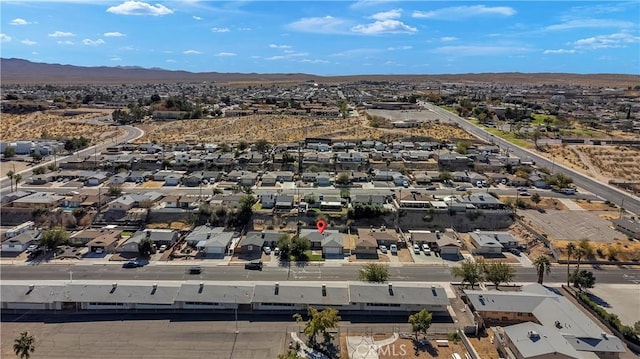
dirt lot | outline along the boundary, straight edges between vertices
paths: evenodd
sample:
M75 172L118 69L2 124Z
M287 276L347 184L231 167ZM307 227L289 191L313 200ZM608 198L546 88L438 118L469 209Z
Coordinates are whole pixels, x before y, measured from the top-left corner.
M529 207L534 209L537 208L548 210L552 209L555 210L569 210L563 203L559 201L555 198L541 198L541 200L537 205L532 201L530 197L525 197L519 196L518 199L522 199ZM515 201L517 197L509 196L500 196L500 200L504 201L508 199Z
M493 337L493 333L491 330L487 330L478 337L470 337L468 338L471 344L482 359L499 359L500 357L492 341Z
M446 339L446 335L440 335L436 336L428 335L429 342L420 343L414 344L413 338L400 338L391 344L378 348L377 352L379 359L414 358L430 359L433 358L441 358L450 359L453 353L459 353L463 359L467 351L463 343L450 341L447 347L440 347L436 346L435 340ZM341 350L340 359L350 359L350 353L356 352L362 354L372 349L365 344L351 348L347 345L346 334L341 334L340 339L340 346ZM388 339L391 335L373 334L374 341L379 341Z
M588 160L601 176L611 179L631 181L637 180L640 176L640 162L637 161L640 154L640 148L621 146L577 146L577 150L585 154Z
M594 251L592 258L588 258L585 260L598 260L602 261L612 259L610 260L625 261L640 261L640 242L621 239L612 244L591 241ZM553 245L560 257L566 259L567 255L566 246L571 241L561 240L552 240ZM572 259L576 260L573 256Z
M602 219L597 211L567 211L549 210L545 213L529 210L531 211L519 211L531 225L547 235L549 239L574 240L578 240L582 238L588 238L595 241L606 243L613 243L616 239L625 239L627 236L613 229L610 222Z
M23 139L58 138L78 137L83 136L87 138L99 140L114 136L114 127L106 125L101 125L81 123L79 120L102 116L102 112L88 113L72 116L64 116L62 111L45 111L43 112L35 112L23 115L7 114L2 114L2 120L0 123L0 133L3 133L3 141L13 141Z
M614 205L609 205L604 202L600 201L589 201L578 199L574 200L574 202L584 209L590 211L612 211L617 213L620 210Z

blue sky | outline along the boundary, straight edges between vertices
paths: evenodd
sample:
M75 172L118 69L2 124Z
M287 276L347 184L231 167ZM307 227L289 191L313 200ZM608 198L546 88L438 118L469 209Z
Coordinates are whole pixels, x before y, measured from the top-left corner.
M139 66L191 71L282 73L298 72L322 75L377 74L424 74L502 72L551 72L640 74L640 1L549 1L476 2L462 1L230 1L107 1L93 0L19 1L1 0L1 56L27 59L32 61L90 66Z

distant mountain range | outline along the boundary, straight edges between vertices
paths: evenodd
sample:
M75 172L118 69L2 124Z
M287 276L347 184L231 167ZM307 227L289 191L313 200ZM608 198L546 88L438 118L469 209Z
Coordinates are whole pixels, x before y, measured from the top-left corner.
M594 74L590 75L551 73L497 73L434 75L381 75L321 76L298 73L283 74L231 73L208 72L196 73L184 71L174 71L157 68L150 69L134 66L102 67L89 67L69 65L38 63L22 59L10 58L11 59L0 58L0 79L3 84L107 84L140 83L200 82L232 83L249 85L260 83L299 83L307 81L315 81L321 83L330 83L349 82L361 80L378 81L430 81L467 83L476 82L522 84L555 84L562 85L573 84L587 86L612 86L621 87L640 85L640 76L619 74Z

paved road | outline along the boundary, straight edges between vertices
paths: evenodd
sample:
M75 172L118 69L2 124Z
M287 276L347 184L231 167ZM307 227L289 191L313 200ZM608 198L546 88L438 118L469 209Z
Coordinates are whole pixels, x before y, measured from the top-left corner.
M127 133L123 136L119 136L109 141L98 144L79 151L72 155L59 157L55 158L57 163L61 163L73 157L84 157L92 155L97 152L100 152L116 143L126 143L141 137L144 135L144 131L134 126L124 125L126 126L118 126ZM53 159L42 163L41 163L31 168L17 172L25 179L29 178L32 174L33 168L36 167L46 166L51 163L53 163ZM0 181L0 193L6 193L10 191L10 183L8 177L3 177Z
M532 151L526 150L498 137L452 113L434 105L425 103L424 105L448 120L457 123L465 130L483 140L491 141L500 146L501 149L505 149L517 156L524 159L529 157L535 161L536 165L549 168L554 168L554 172L558 172L572 177L575 185L610 201L632 213L636 214L640 214L640 198L593 179L588 176L557 163L554 163Z
M1 265L0 280L69 280L71 271L73 280L179 280L238 281L340 281L356 280L361 265L346 265L339 267L316 266L296 267L265 267L263 271L254 271L246 270L241 266L204 267L201 275L190 275L186 273L188 265L152 265L136 269L123 269L120 264L78 265L50 264L38 265ZM399 281L450 282L455 280L451 275L450 267L411 265L413 266L395 267L389 268L391 281ZM612 267L594 270L598 283L632 284L631 278L640 278L640 270ZM517 267L515 282L534 282L538 279L534 268ZM566 267L553 267L550 275L545 281L560 283L566 281Z

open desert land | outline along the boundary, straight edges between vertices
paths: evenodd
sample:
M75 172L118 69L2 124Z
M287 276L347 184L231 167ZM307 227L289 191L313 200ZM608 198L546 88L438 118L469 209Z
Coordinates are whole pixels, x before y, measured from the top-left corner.
M294 142L299 141L307 137L330 137L336 139L395 139L410 136L419 136L430 137L438 140L455 138L466 139L473 138L468 133L452 125L432 123L426 123L417 128L409 129L382 129L370 127L365 118L360 116L356 117L328 119L314 119L292 116L255 116L175 121L171 122L148 122L140 126L146 134L136 141L142 143L154 140L160 143L173 143L189 141L199 142L232 143L241 141L254 142L263 138L272 143Z
M3 113L0 123L0 133L2 133L3 141L10 141L49 138L53 139L78 137L82 136L97 141L103 140L107 138L115 136L115 132L116 128L108 125L88 123L83 121L93 118L104 116L105 111L93 111L71 116L65 116L63 111L40 111L27 114L13 114Z

